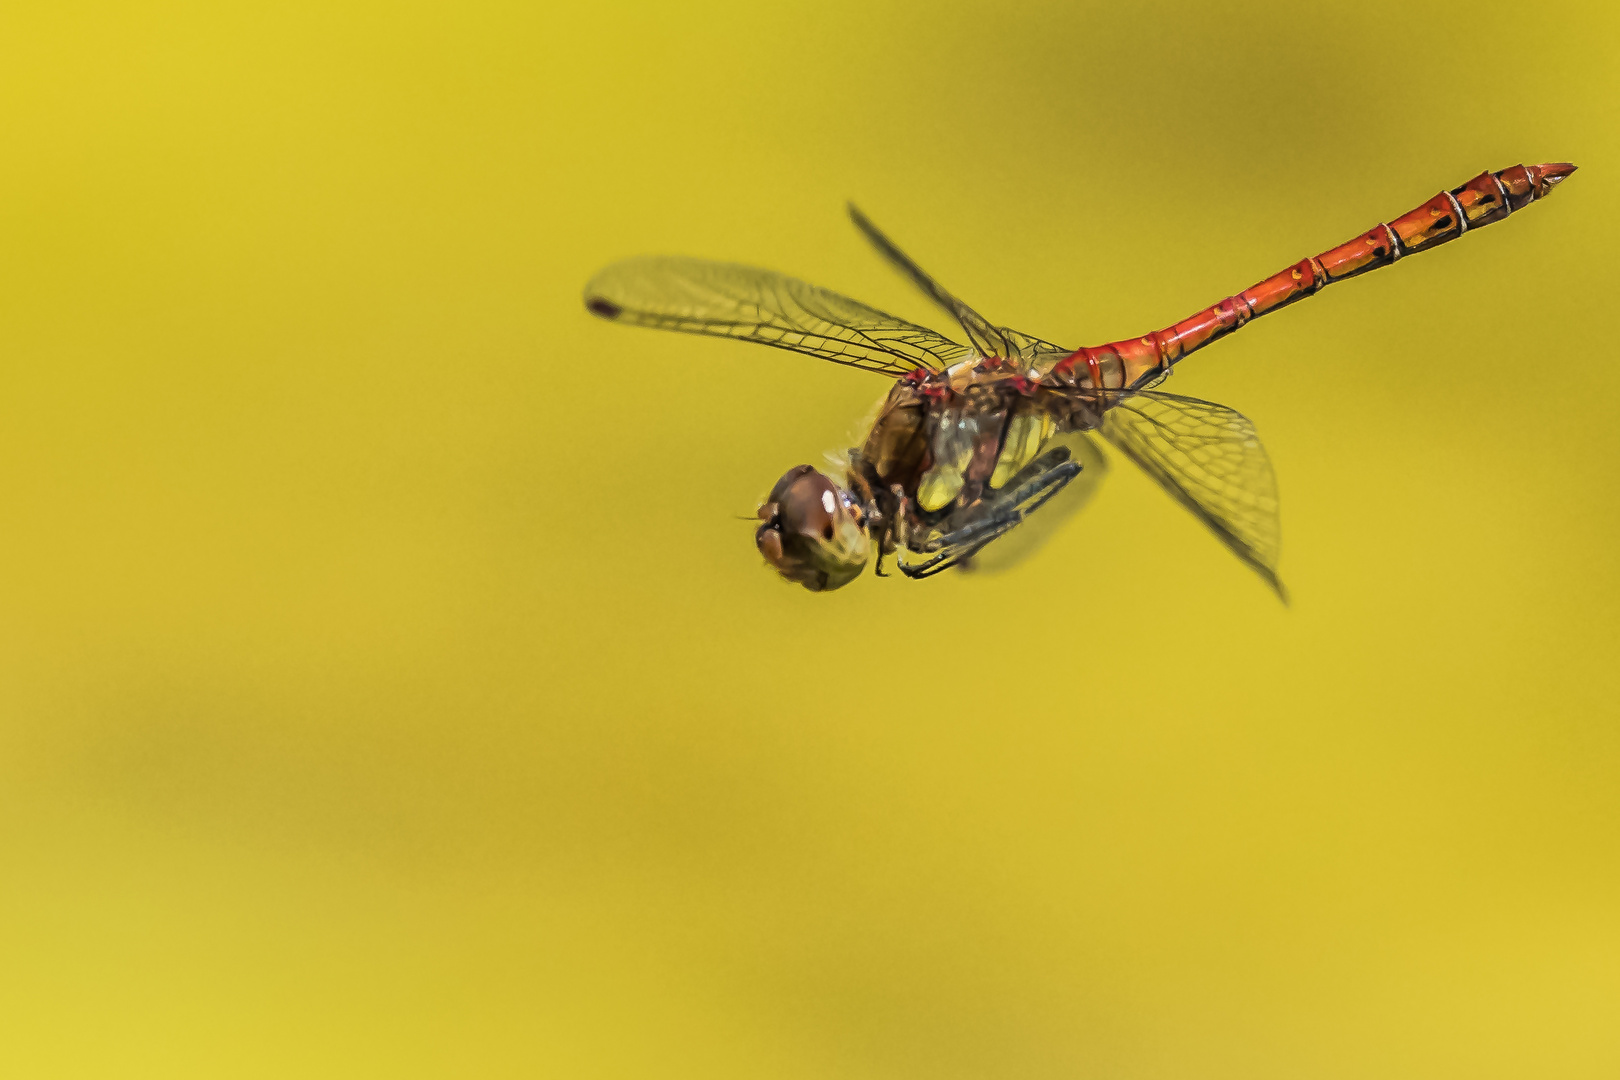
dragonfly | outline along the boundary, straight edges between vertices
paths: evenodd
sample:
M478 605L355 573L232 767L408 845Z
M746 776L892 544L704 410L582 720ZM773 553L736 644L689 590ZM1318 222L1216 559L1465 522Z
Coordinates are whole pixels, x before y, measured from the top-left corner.
M1177 362L1259 317L1353 277L1504 219L1546 195L1577 168L1565 162L1490 170L1318 256L1309 257L1168 327L1123 340L1073 350L991 322L942 286L851 204L852 222L883 257L955 320L967 343L814 285L769 270L686 257L641 257L612 264L588 282L584 305L600 318L639 326L752 341L885 376L893 381L863 442L841 457L842 483L805 463L783 473L757 511L756 548L782 577L817 592L840 588L872 566L880 577L890 556L903 576L917 580L971 564L984 548L1026 522L1075 480L1085 466L1074 439L1098 438L1142 469L1284 599L1288 598L1278 574L1279 508L1274 470L1251 421L1229 407L1157 389Z

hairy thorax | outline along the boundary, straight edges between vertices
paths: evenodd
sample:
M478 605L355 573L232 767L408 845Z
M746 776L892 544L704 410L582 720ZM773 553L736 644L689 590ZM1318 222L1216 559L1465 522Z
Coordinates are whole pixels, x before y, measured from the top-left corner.
M1021 475L1055 434L1096 428L1101 416L1090 393L1045 385L994 360L981 360L942 372L921 373L894 383L865 442L851 462L874 492L904 497L908 514L916 525L929 525L997 493Z

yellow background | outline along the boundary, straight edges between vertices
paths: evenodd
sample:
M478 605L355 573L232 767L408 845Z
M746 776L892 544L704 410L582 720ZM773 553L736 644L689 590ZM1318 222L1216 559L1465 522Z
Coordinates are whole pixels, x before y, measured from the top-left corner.
M0 1075L23 1077L1608 1077L1620 1072L1619 483L1614 327L1620 19L1609 4L705 4L65 4L14 5L0 24ZM783 468L847 445L882 381L773 350L617 327L586 316L579 291L599 266L634 253L679 253L769 265L935 325L940 320L858 240L841 207L852 197L920 261L993 319L1072 345L1160 327L1489 168L1566 158L1584 167L1543 206L1268 319L1188 362L1171 389L1232 404L1257 420L1281 479L1288 609L1167 497L1118 461L1099 498L1036 559L1011 575L861 582L830 596L781 585L762 569L741 521Z

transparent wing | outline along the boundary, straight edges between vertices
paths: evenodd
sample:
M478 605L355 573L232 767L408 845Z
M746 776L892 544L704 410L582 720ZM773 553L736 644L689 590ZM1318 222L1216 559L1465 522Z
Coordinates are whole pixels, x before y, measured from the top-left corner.
M998 329L952 294L901 250L856 207L851 202L847 209L854 224L885 259L907 276L915 285L956 319L976 349L984 356L1008 357L1013 352L1011 345Z
M902 320L838 294L768 270L683 257L645 257L618 262L595 275L585 290L587 309L606 319L649 327L754 341L897 377L919 369L944 368L969 355L969 349L931 330Z
M1148 390L1125 398L1105 413L1101 433L1109 443L1142 468L1209 527L1240 558L1263 577L1286 601L1286 594L1276 572L1279 549L1278 499L1272 466L1250 420L1233 410L1211 402Z
M1063 348L1046 341L1007 327L1000 327L999 330L1003 337L1016 351L1016 355L1029 359L1048 353L1071 354L1073 350Z
M1055 350L1059 347L1007 328L993 326L982 316L952 294L901 250L856 207L850 203L848 211L853 222L884 258L903 273L921 290L955 318L981 355L1008 358L1025 355L1039 348Z

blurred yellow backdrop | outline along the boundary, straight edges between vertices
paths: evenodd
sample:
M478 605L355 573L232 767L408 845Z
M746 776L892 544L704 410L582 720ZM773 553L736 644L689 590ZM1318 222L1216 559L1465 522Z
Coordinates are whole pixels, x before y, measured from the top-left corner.
M1620 1072L1620 736L1616 736L1620 370L1613 360L1620 20L1612 5L1390 3L773 5L68 3L0 17L0 491L0 1072L7 1076L1086 1077L1601 1077ZM772 266L938 326L940 320L868 251L842 216L852 197L939 277L994 319L1072 345L1159 327L1489 168L1550 159L1583 166L1543 207L1273 317L1188 362L1173 389L1229 403L1256 419L1281 477L1289 609L1149 482L1119 463L1090 509L1017 573L806 593L768 575L740 521L783 468L846 445L883 386L872 376L761 348L625 329L586 316L579 291L599 266L634 253L682 253Z

